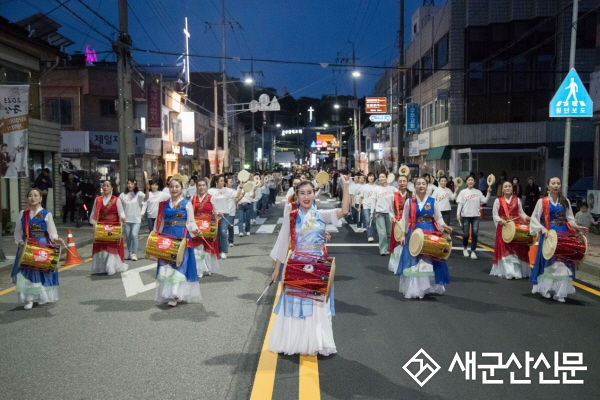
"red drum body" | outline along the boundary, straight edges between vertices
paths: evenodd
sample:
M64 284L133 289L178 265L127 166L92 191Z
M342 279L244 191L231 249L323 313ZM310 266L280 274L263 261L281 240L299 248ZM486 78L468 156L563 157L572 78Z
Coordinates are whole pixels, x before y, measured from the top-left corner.
M333 285L335 273L335 258L328 258L320 256L315 256L311 254L295 254L296 257L303 257L300 259L288 258L284 272L284 289L292 289L285 294L289 295L312 299L313 300L322 301L322 295L329 299Z
M587 252L587 239L583 236L558 236L555 230L550 230L546 236L543 246L543 255L546 260L553 258L557 261L579 264L584 259Z

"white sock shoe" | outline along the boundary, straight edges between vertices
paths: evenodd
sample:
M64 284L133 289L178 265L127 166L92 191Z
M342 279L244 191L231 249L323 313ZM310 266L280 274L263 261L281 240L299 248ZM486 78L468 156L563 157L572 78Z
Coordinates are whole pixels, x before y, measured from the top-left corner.
M25 304L24 309L27 310L31 310L33 306L33 302L31 301L29 301L29 302Z
M470 257L472 258L470 259L476 260L477 258L476 252L474 251L472 251Z
M226 259L227 258L226 253L221 253L220 257L222 258L220 259Z
M469 257L469 253L467 249L464 249L463 252L464 257L468 257L467 258Z

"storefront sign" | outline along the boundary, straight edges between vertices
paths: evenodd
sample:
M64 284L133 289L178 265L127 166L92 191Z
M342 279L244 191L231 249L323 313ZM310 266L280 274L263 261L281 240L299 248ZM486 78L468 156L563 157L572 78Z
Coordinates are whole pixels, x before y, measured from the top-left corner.
M162 128L161 125L161 87L160 76L152 76L148 85L147 100L148 109L147 112L147 135L150 137L160 137Z
M406 106L406 132L417 132L419 129L419 107L418 103L407 103Z
M2 144L0 154L0 177L13 178L21 178L26 176L28 155L28 137L29 85L2 85L0 88L0 130Z
M429 132L425 133L422 133L418 135L418 149L421 150L426 150L430 148L430 137Z
M369 114L376 114L374 113L383 114L387 113L387 97L366 97L365 102L365 112Z
M176 145L172 145L171 147L172 151L172 153L178 154L182 153L180 151L180 146Z
M413 157L414 156L419 156L418 140L414 140L409 142L409 156Z
M61 153L89 153L90 149L89 133L86 131L61 131Z
M283 136L288 135L302 134L303 132L303 130L301 129L288 129L286 130L282 130L282 134Z
M179 118L181 121L180 130L181 128L181 139L180 141L188 143L194 142L195 138L195 112L182 112L179 114Z
M89 153L114 154L119 154L119 134L115 132L109 132L89 131ZM141 133L134 133L134 151L136 155L143 155L145 151L145 134Z
M195 149L182 146L181 149L181 154L185 156L193 156L194 154L194 150Z
M145 154L158 156L162 155L161 148L161 144L162 142L160 138L149 138L147 137L146 139Z

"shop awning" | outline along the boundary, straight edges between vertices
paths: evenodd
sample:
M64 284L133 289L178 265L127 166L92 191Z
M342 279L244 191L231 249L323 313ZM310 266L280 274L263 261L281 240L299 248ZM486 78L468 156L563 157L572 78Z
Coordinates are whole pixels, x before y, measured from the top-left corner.
M447 146L439 146L441 147L430 148L427 155L426 160L429 161L442 159L447 160L451 159L450 158L450 148Z

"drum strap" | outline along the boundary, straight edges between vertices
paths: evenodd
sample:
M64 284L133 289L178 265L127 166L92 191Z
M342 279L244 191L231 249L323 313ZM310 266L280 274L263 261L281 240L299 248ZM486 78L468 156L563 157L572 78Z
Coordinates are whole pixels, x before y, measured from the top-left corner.
M30 218L30 211L29 209L25 209L23 213L23 229L25 236L26 241L29 238L30 234L29 230Z
M395 219L396 221L400 220L402 217L404 207L406 198L406 196L402 196L402 194L398 192L397 191L394 195Z
M505 213L507 219L510 218L510 212L509 214L508 204L504 196L500 198L500 203L502 206ZM515 199L515 197L512 198Z

